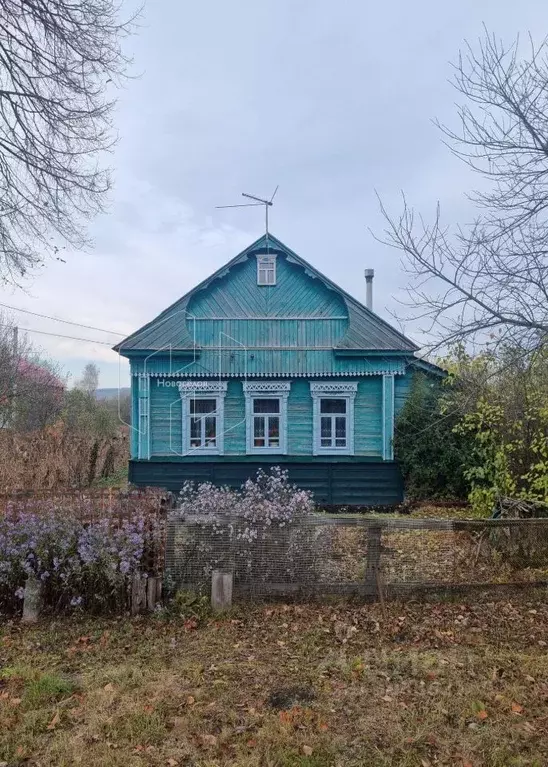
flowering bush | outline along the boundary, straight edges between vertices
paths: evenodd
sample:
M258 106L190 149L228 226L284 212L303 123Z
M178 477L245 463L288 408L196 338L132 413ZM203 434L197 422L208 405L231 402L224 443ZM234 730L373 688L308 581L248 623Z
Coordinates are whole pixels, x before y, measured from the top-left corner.
M306 521L315 510L311 494L289 483L287 472L274 466L269 473L259 470L255 479L248 479L239 490L216 487L209 483L200 484L186 483L181 491L175 517L181 522L173 544L175 577L179 582L193 585L206 584L214 568L230 569L234 574L236 584L298 580L304 569L309 573L316 560L315 527L306 525Z
M88 521L78 513L71 513L46 503L40 511L33 507L9 508L0 517L0 611L14 610L22 597L25 581L30 574L41 580L44 605L54 608L82 607L93 610L122 607L126 600L128 576L141 566L148 547L158 543L160 532L157 518L135 508L126 518L120 519L119 510L103 509L99 517Z

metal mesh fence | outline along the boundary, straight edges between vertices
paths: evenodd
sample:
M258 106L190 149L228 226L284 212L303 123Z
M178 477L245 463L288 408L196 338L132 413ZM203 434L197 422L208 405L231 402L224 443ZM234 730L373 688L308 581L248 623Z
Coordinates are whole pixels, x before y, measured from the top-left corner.
M516 520L444 520L397 517L356 517L312 515L284 525L249 525L245 520L226 516L190 516L173 510L168 516L166 551L166 576L171 587L208 592L214 569L233 573L234 593L242 597L263 597L279 595L327 596L331 594L355 594L373 597L424 590L521 584L543 584L548 581L548 519Z

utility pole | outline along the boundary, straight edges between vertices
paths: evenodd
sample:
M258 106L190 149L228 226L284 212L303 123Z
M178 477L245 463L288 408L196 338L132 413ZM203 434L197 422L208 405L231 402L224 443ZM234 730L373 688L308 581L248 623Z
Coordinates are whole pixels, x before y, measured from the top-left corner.
M13 357L13 366L12 399L12 408L11 425L13 429L15 427L17 412L17 382L19 371L19 361L18 357L19 353L19 341L18 326L14 326L13 329L12 341Z

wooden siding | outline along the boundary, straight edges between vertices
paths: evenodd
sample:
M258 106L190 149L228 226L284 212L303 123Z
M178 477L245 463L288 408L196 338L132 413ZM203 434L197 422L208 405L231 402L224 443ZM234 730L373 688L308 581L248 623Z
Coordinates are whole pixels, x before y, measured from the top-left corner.
M343 336L348 325L347 319L341 317L330 319L293 319L285 318L235 320L237 319L210 319L196 320L195 325L196 343L200 348L231 349L241 350L242 346L255 350L260 348L277 349L319 349L323 348L331 350ZM188 331L194 332L194 321Z
M162 487L173 492L178 492L185 481L208 482L238 488L248 477L254 477L259 467L268 470L269 466L280 465L288 471L290 481L302 488L312 492L317 503L327 505L348 506L393 506L403 501L403 485L400 468L396 462L374 461L365 459L345 458L290 459L283 456L273 456L269 459L265 457L258 461L256 457L229 458L225 456L220 458L187 461L174 459L170 460L130 461L129 480L137 485Z
M188 304L188 312L196 318L221 317L245 317L249 318L266 317L311 316L318 317L349 316L346 304L342 296L326 287L322 282L307 275L301 267L290 263L282 256L277 256L277 281L275 286L257 286L256 258L252 256L212 283L209 287L194 294ZM191 333L192 320L188 319L188 329Z
M138 457L139 447L139 439L138 428L135 427L138 423L138 405L137 394L138 380L132 376L130 383L131 405L131 414L130 418L132 426L130 429L130 456L132 459Z
M394 389L395 387L394 401L395 419L401 410L410 392L413 379L414 372L408 368L406 374L402 376L395 376L395 382Z
M154 456L182 456L182 412L180 395L177 387L161 385L164 380L151 378L150 394L151 452ZM382 376L372 376L359 381L354 406L354 426L355 456L381 457L383 444L382 421ZM309 382L304 380L292 380L288 401L288 455L311 456L313 451L313 413ZM246 448L245 400L241 381L229 380L224 404L224 455L245 455Z
M157 356L146 358L131 358L131 371L133 375L148 374L152 376L175 376L181 378L238 378L253 377L284 378L302 377L306 378L334 376L352 377L361 376L374 376L392 373L399 376L404 374L406 369L405 359L394 357L336 357L331 350L284 350L268 349L248 351L239 348L220 352L212 349L197 352L195 356L191 353L183 356Z

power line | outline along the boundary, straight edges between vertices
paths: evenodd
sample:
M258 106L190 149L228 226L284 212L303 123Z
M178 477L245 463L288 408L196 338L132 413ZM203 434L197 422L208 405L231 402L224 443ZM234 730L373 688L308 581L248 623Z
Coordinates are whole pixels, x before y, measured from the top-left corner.
M19 325L19 330L26 332L35 333L50 336L67 339L96 344L111 346L110 342L96 340L78 337L74 337L69 335L61 334L50 332L27 328L21 327ZM12 327L7 325L1 325L0 327Z
M125 334L96 327L51 316L12 306L0 302L0 306L14 311L21 312L42 318L48 319L66 324L115 335L120 336L124 336ZM44 332L42 331L30 331L33 332ZM79 341L83 339L75 339Z

